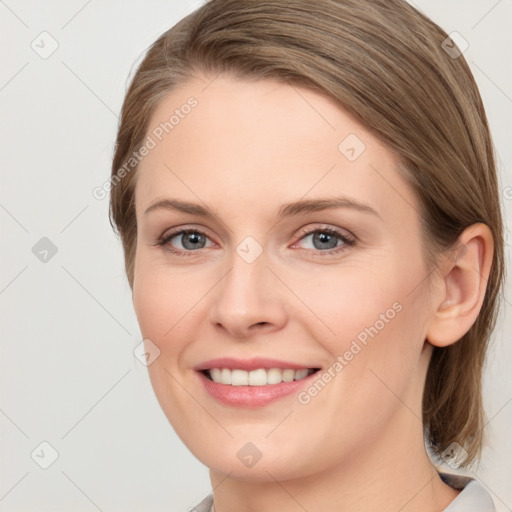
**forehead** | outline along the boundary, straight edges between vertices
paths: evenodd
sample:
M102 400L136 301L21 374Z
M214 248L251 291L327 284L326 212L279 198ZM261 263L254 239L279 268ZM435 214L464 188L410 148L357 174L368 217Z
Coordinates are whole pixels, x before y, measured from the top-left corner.
M162 100L149 123L148 135L156 145L139 163L136 192L137 215L151 202L169 194L189 200L200 200L216 206L228 197L232 206L281 203L302 198L343 193L372 204L384 216L387 212L401 215L416 204L412 191L397 171L398 158L333 100L308 89L271 80L250 81L231 78L222 75L215 78L195 78L181 85Z

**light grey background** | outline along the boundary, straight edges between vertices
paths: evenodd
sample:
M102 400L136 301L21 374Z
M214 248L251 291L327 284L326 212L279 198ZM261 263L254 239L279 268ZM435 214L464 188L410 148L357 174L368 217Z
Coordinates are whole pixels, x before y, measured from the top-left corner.
M128 80L147 47L163 32L203 2L197 1L37 1L0 0L1 67L0 72L0 150L1 160L0 213L0 317L1 321L0 386L1 455L0 460L0 510L5 512L54 511L183 511L199 502L210 490L207 469L189 454L168 423L157 402L145 368L131 352L141 340L123 267L122 250L108 223L108 198L96 200L91 191L108 180L117 121ZM483 97L497 149L505 216L510 220L512 189L510 136L512 113L512 0L415 0L415 4L449 33L457 30L470 45L464 53L475 75ZM494 340L485 377L485 401L490 442L477 475L492 494L499 511L512 510L512 444L509 431L512 424L512 357L510 304L506 302ZM33 253L33 247L45 236L57 247L57 254L48 253L44 263ZM46 470L39 465L51 462L52 449L40 443L48 442L59 456ZM39 55L50 51L53 39L59 46L47 59Z

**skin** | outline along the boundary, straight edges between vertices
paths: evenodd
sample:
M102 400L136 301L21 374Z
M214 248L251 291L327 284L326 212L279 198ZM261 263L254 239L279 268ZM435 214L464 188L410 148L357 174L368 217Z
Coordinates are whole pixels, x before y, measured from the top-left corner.
M148 368L151 382L163 411L184 443L210 470L216 511L366 511L440 511L459 494L440 480L424 449L420 404L432 345L445 346L456 341L473 325L482 304L492 256L492 236L484 224L470 226L459 239L467 247L459 259L441 259L428 293L417 200L408 183L397 173L397 157L333 101L310 90L273 81L244 81L224 75L215 77L197 76L169 94L156 109L149 127L162 123L192 95L199 103L139 164L136 188L137 240L133 302L143 337L157 346L161 353ZM402 308L307 405L299 403L296 393L259 408L232 407L215 401L205 390L193 367L215 357L269 357L327 369L350 347L352 341L398 301ZM369 204L380 217L348 208L334 208L277 218L282 204L307 199L315 200L342 196ZM162 246L156 245L159 237L174 228L197 228L206 233L206 247L175 255L169 249L186 252L181 235ZM357 239L351 247L338 238L338 253L325 254L303 230L320 231L327 226ZM163 208L144 213L151 204L168 197L208 207L216 214L210 218ZM365 144L365 150L352 162L337 147L351 133ZM235 250L248 235L255 239L263 251L249 264ZM246 467L236 454L248 442L254 443L262 457L253 467Z

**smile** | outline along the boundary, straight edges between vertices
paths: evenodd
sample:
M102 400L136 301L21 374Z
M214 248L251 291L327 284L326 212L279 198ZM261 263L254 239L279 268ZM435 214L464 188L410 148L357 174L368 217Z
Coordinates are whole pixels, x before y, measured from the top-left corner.
M309 367L300 363L264 358L255 358L248 360L229 358L218 358L201 363L194 368L204 389L211 398L218 402L232 407L253 408L261 408L273 402L298 393L313 380L320 367Z
M276 385L285 382L300 381L318 370L313 368L289 369L271 368L269 369L261 368L250 371L239 369L217 368L203 370L203 374L215 383L234 386L259 386Z

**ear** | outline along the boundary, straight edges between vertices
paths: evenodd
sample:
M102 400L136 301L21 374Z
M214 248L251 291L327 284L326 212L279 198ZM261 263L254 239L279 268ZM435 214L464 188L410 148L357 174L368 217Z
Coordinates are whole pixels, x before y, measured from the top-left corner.
M478 223L470 226L459 236L457 248L439 265L440 276L439 287L440 292L436 296L436 300L433 304L433 315L427 330L426 338L429 343L435 346L444 347L456 342L466 334L477 319L485 296L486 288L492 264L494 245L492 234L488 226L482 223Z

